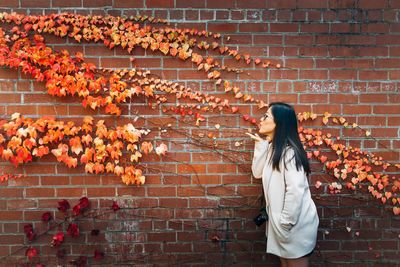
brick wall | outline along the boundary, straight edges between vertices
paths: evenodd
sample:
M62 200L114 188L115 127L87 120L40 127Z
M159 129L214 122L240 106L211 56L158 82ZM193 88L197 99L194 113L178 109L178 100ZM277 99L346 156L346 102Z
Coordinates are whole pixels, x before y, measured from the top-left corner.
M90 255L88 247L101 247L106 255L104 262L110 265L147 264L153 266L278 266L277 258L265 254L264 227L257 228L252 221L258 210L257 197L260 193L260 182L251 178L250 167L252 143L242 135L251 125L241 119L240 115L210 113L206 125L197 128L191 120L163 114L161 109L151 109L140 99L124 106L122 116L117 119L101 112L84 109L76 99L51 97L45 93L44 85L15 70L0 69L0 108L3 120L16 112L35 118L46 115L55 116L59 119L79 121L84 114L105 119L112 126L132 121L137 113L141 116L137 123L154 129L149 139L167 142L170 152L166 158L145 158L147 183L140 187L124 186L118 177L107 175L86 175L83 168L70 169L48 157L15 169L9 163L1 163L2 173L24 174L22 178L0 183L0 257L13 253L27 241L23 232L23 225L34 222L37 228L43 227L40 219L42 212L49 211L61 219L61 214L56 212L57 200L68 199L73 203L83 196L90 198L93 208L109 207L115 199L124 210L81 223L82 236L63 245L71 257ZM282 64L284 68L267 70L233 62L231 58L214 55L225 63L244 68L243 74L226 76L264 102L285 101L295 105L296 111L311 111L322 115L326 111L345 118L371 131L373 138L367 138L356 131L334 126L306 125L322 128L346 140L350 144L382 156L389 161L398 162L400 157L400 87L400 45L399 0L320 0L316 1L300 0L71 0L0 0L0 11L28 14L48 14L62 12L119 16L146 15L167 19L172 26L201 29L222 33L221 42L248 54ZM325 188L315 189L314 181L330 182L335 180L321 171L322 165L312 162L314 173L310 178L311 189L321 218L317 249L311 259L314 266L400 266L400 221L365 192L345 192L331 196ZM131 55L119 48L110 50L101 45L45 35L46 42L57 50L81 51L87 60L105 68L128 68L136 65L148 69L164 78L235 101L208 80L204 73L196 71L193 64L139 49L134 50L135 62L130 61ZM36 242L44 263L54 264L55 249L48 247L48 237ZM200 133L214 132L218 146L213 148L213 140L205 138L203 146L197 142ZM5 259L11 264L24 263L24 249ZM254 106L236 101L242 111L257 116L261 113ZM99 237L92 237L89 230L94 227L102 231ZM156 128L165 126L171 124L166 133ZM89 266L96 266L96 261L90 259ZM242 142L243 146L235 147L234 142ZM58 261L63 265L70 258ZM219 131L213 126L221 124Z

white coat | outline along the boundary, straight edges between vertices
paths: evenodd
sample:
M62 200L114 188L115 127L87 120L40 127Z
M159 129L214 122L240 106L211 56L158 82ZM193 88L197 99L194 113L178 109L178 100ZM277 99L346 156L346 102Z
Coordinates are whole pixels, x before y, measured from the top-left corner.
M284 159L286 163L286 169L284 169L283 162L283 156L280 165L280 171L273 170L272 163L268 161L272 154L272 147L266 140L255 142L254 155L252 165L252 171L255 178L262 178L264 192L267 205L266 209L269 217L266 227L267 245L267 252L283 258L292 259L299 258L308 254L315 248L319 221L316 207L312 199L306 174L302 168L298 171L295 165L294 153L293 149L288 148Z

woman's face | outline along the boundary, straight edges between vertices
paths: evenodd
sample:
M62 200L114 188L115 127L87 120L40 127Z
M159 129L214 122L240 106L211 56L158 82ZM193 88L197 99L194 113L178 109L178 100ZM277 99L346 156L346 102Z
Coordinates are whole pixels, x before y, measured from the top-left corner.
M259 124L259 133L265 135L273 135L275 131L276 123L275 125L274 119L272 113L271 106L267 111L265 115L262 117L261 118Z

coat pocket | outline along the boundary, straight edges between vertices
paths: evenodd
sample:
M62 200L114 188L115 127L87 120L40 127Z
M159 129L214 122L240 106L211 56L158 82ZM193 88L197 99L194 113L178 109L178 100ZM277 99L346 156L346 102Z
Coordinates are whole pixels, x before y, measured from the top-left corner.
M290 237L292 232L291 231L292 226L290 225L286 225L281 223L280 218L280 214L278 214L274 213L276 214L271 214L270 219L274 231L281 242L285 243L289 242Z

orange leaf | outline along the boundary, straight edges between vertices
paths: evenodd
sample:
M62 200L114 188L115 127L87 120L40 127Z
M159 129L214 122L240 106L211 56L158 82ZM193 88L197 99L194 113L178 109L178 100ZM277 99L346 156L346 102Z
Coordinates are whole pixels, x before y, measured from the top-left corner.
M76 137L71 138L69 142L70 148L71 146L71 151L77 155L78 155L83 151L80 137L78 136L74 136Z
M142 141L141 147L141 151L145 154L147 155L148 154L153 150L153 146L152 143L144 141L143 143Z

